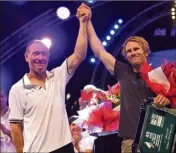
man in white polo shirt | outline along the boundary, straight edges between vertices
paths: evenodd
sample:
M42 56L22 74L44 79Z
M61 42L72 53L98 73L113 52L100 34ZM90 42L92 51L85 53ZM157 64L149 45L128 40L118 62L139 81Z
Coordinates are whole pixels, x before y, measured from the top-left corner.
M80 63L84 60L86 56L87 46L87 35L86 30L88 14L84 14L79 20L80 24L78 37L74 51L74 53L65 60L61 66L54 69L50 72L46 70L48 64L50 51L40 40L36 40L28 44L25 54L25 59L29 65L29 73L25 74L23 78L13 85L10 91L9 98L10 115L9 118L11 123L12 135L13 142L15 146L17 152L43 152L66 153L73 153L72 138L70 130L66 111L65 106L65 89L68 82L72 76L74 72Z

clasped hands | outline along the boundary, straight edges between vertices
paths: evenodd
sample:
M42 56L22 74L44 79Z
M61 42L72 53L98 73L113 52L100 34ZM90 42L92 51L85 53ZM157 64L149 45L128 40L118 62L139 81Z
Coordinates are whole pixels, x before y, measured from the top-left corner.
M84 22L84 23L89 21L91 19L92 13L90 7L83 3L82 3L77 10L76 16L79 20L80 22Z

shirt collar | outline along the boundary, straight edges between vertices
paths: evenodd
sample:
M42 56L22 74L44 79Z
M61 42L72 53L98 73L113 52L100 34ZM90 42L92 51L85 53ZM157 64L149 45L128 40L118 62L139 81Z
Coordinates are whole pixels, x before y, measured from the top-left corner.
M29 79L26 73L23 78L23 84L24 88L29 89L36 87L37 85L32 84ZM54 73L52 72L46 71L47 79L48 80L54 76Z
M54 76L54 73L49 71L46 71L47 78L48 80Z

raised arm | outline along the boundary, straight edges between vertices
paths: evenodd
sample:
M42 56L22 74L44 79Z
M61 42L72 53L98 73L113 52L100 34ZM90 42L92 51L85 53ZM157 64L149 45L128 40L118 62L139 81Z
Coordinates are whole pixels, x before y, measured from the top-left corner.
M73 54L68 58L68 69L69 73L73 73L81 62L85 59L87 51L88 40L87 35L87 28L88 14L84 14L83 16L78 18L79 19L79 23L80 27L79 26L79 31L75 47Z
M96 33L93 26L91 21L89 20L87 28L89 41L91 48L95 55L96 56L98 57L101 62L103 62L103 63L108 70L111 74L114 74L114 71L115 59L111 54L107 52L102 44L102 43L96 34Z
M88 37L90 46L91 46L91 48L95 55L96 56L100 59L99 60L103 62L103 63L110 73L114 74L114 69L115 61L116 61L114 57L109 53L107 52L102 44L95 31L91 21L91 10L87 5L83 4L79 7L80 14L88 13L89 14L89 18L87 28Z
M22 153L23 151L23 145L24 147L23 139L22 128L21 123L10 123L11 127L11 134L13 143L15 147L17 153Z

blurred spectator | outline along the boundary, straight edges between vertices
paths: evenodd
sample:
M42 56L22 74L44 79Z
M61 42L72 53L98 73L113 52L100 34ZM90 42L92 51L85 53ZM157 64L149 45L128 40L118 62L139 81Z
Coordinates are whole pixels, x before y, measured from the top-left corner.
M9 115L9 110L7 104L7 96L5 92L1 89L1 93L0 106L1 119L0 126L0 132L1 130L0 138L0 142L1 152L5 153L8 152L15 152L15 149L12 143L10 128L10 125L8 117Z
M70 129L72 134L73 140L74 149L75 153L83 152L86 153L92 153L93 151L94 139L95 141L96 137L91 136L82 128L73 122L76 121L78 118L78 116L71 116L69 119Z

